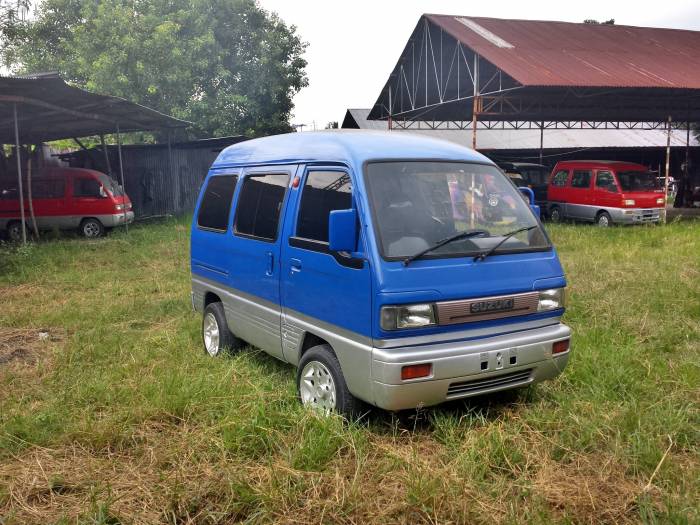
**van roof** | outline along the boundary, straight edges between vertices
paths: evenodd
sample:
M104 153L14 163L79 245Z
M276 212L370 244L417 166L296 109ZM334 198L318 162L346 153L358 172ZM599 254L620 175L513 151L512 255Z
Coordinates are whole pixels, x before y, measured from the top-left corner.
M641 164L631 162L623 161L597 160L566 160L564 161L559 161L555 167L583 167L596 168L600 167L623 168L625 167L646 170L650 169L648 167Z
M272 164L308 162L338 162L359 165L368 160L389 159L433 159L480 162L494 164L488 158L474 151L450 142L404 132L352 130L301 132L278 135L245 141L228 147L219 154L212 167L219 167L252 164Z

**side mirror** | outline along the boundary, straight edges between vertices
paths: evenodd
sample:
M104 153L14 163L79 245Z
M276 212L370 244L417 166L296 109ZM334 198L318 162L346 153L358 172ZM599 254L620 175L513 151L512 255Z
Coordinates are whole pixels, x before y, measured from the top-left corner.
M102 185L100 185L99 190L99 194L100 198L107 198L108 196L106 191Z
M346 210L334 210L330 212L329 219L329 250L339 252L355 252L357 244L357 213L355 209L350 209Z

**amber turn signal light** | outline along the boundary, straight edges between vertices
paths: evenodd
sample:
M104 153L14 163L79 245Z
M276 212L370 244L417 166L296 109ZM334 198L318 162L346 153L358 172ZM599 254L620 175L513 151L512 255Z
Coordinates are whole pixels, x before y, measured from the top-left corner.
M570 339L565 339L567 340L558 341L552 344L552 355L557 354L565 352L569 349L570 343Z
M410 365L402 367L401 374L401 379L404 380L415 379L424 377L428 377L431 373L432 369L432 363L424 363L426 364Z

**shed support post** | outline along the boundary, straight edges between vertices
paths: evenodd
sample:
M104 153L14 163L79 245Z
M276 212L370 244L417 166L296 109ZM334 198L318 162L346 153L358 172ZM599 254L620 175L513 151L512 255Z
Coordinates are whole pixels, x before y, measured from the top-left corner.
M479 97L475 96L473 100L472 123L472 149L476 151L477 143L477 133L478 115Z
M126 191L124 179L124 175L122 157L122 149L120 128L117 122L117 136L118 154L118 158L120 177L120 182L122 187L122 191L125 197L126 195ZM126 233L128 233L127 214L126 206L123 207L124 224Z
M168 178L175 189L175 196L176 202L174 203L176 208L176 213L179 214L180 212L179 206L181 201L180 196L181 189L180 186L180 181L178 175L173 179L173 164L171 142L171 130L168 128L167 135L168 168L169 174Z
M21 224L22 232L22 240L23 244L27 244L26 225L25 220L24 197L22 174L21 155L18 125L17 104L13 104L15 141L16 153L18 185Z
M543 162L543 140L544 126L544 122L543 120L540 124L540 138L539 159L539 163L542 164Z
M685 161L685 172L683 175L683 179L676 186L676 199L679 193L683 196L683 201L678 204L683 207L687 206L688 199L688 195L686 191L690 183L690 131L691 125L690 121L687 121L686 126L686 138ZM681 185L683 186L683 192L679 192Z
M104 133L100 135L101 148L102 148L105 159L107 174L110 178L112 173L109 156L104 137Z
M667 139L666 154L665 165L664 188L664 211L663 215L664 219L664 223L666 220L666 202L668 191L669 180L670 170L670 148L671 140L672 122L672 118L669 114L667 122Z

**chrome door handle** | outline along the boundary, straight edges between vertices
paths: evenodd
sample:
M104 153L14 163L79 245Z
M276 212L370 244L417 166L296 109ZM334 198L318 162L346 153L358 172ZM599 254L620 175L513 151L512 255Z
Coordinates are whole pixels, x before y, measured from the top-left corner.
M266 272L266 275L270 276L273 275L274 269L274 256L272 252L267 252L268 264Z
M295 258L291 258L290 261L290 268L292 272L300 272L302 267L302 265L301 260Z

